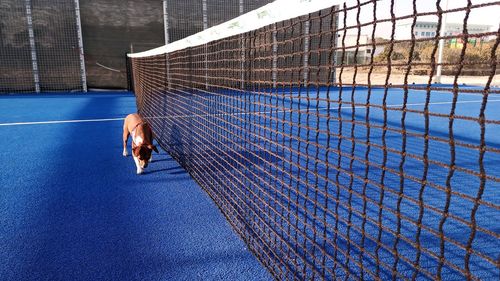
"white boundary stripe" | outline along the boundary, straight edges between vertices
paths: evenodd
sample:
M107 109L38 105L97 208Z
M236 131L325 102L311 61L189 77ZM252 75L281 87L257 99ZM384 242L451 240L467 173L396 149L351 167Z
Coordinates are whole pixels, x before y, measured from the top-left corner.
M126 118L110 118L108 119L92 119L70 120L48 121L27 122L7 123L0 123L0 126L11 126L32 125L53 124L76 123L100 122L121 121ZM209 114L197 115L185 115L163 116L152 116L146 117L152 119L162 119L185 118L216 116L237 115L260 114L281 113L286 112L290 112L290 110L281 110L279 111L248 112L230 113ZM476 103L483 103L482 99L477 101L459 101L455 104ZM436 105L451 104L454 102L436 102L432 103L429 103L429 105ZM310 112L319 111L324 111L329 109L325 107L321 107L316 109L309 109ZM426 103L409 103L405 106L421 106L426 105ZM395 104L393 105L387 105L387 107L402 107L402 104ZM352 106L341 107L344 110L348 110L352 109ZM355 106L354 109L366 108L366 106ZM500 100L488 100L488 103L495 102L500 102ZM330 107L330 111L336 111L339 109L337 108ZM304 109L305 110L300 110L300 112L305 112L308 110ZM295 112L299 112L299 111L292 111Z
M103 65L96 61L96 65L108 70L115 72L121 73L121 71L117 69L114 69L110 67L108 67L104 65Z
M484 94L482 93L474 93L462 92L460 89L458 92L458 95L463 96L467 95L468 96L474 96L476 97L481 96ZM453 92L449 91L436 90L432 90L432 87L431 89L431 93L434 94L446 94L453 95ZM426 93L428 91L425 89L411 89L411 91L420 92ZM462 89L465 91L468 89ZM451 87L450 89L452 89Z
M158 55L172 52L190 47L199 46L211 42L254 30L288 19L294 18L338 5L347 0L277 0L271 3L226 22L164 46L147 51L128 55L130 57L144 57Z
M482 100L479 100L475 101L460 101L454 102L457 104L476 103L481 103L484 101ZM436 105L449 104L453 104L453 102L430 102L429 105ZM427 104L425 103L410 103L406 105L409 106L424 106ZM488 100L487 103L495 102L499 102L500 100ZM389 107L399 107L403 105L401 105L386 105Z
M99 122L120 121L126 119L124 118L112 118L108 119L92 119L72 120L67 120L51 121L47 121L27 122L7 123L0 123L0 126L10 126L31 125L52 124L74 123L82 123L95 122Z

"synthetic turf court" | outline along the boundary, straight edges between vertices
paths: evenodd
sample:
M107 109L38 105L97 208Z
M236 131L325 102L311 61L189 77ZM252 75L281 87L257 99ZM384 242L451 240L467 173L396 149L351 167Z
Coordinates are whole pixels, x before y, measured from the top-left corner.
M176 162L162 150L144 176L136 176L133 159L121 157L122 117L136 110L134 96L128 93L118 94L103 93L81 94L53 94L0 96L0 164L0 242L0 275L2 280L269 280L270 276L234 232L211 200Z
M174 160L162 151L144 177L135 176L133 161L121 157L120 135L123 115L135 111L135 98L129 94L59 95L42 96L5 96L1 98L0 146L9 148L1 153L2 162L10 164L1 173L3 223L7 226L1 233L4 242L2 276L49 279L60 276L83 280L92 276L144 279L161 277L182 279L193 274L206 278L245 279L250 276L265 279L270 277L235 235L214 205ZM301 109L308 101L299 99L299 90L288 98L277 91L273 96L287 111L245 106L246 112L222 108L210 113L217 120L235 120L242 123L246 114L285 118L315 127L317 120L311 117L307 124L307 112ZM418 197L419 186L408 181L400 211L409 219L418 220L418 207L413 203ZM351 199L347 189L340 189L339 215L348 218L347 205L362 207L362 184L354 184ZM461 199L460 194L473 198L477 190L466 188L454 191L451 213L467 221L470 200ZM477 94L461 94L457 104L457 115L476 117L481 101ZM318 104L318 113L349 119L353 111L348 98L340 109L323 107L321 100L329 93L324 89L318 89ZM434 91L429 104L433 112L449 113L452 93ZM457 120L454 127L456 141L470 142L468 131L477 127L465 120ZM444 193L428 188L423 195L427 205L441 209L446 200ZM497 221L481 219L489 217L494 210L482 206L476 216L485 229L496 232L500 229ZM365 194L372 200L365 211L375 226L378 215L378 191L367 189ZM367 89L356 89L354 114L359 117L366 116ZM474 248L494 256L498 242L479 235L475 241ZM429 159L447 163L450 158L449 151L440 148L439 141L429 146ZM242 98L250 101L265 100L265 96L245 95L225 92L220 95L203 96L203 100ZM408 108L421 109L425 104L425 90L409 91ZM456 241L465 242L470 234L454 231L460 224L450 219L445 226L446 233ZM406 125L410 132L423 132L421 115L408 113ZM479 262L473 270L487 280L499 273L491 266ZM389 90L386 102L389 107L399 108L403 97L402 90ZM500 145L494 136L499 135L498 126L488 126L486 142L492 149L499 149ZM499 177L494 165L499 161L497 154L486 153L484 163L488 173ZM479 185L475 177L459 172L452 178L464 186ZM407 152L422 155L422 139L409 137ZM430 213L422 219L432 232L438 228L441 216ZM434 122L432 135L448 136L448 123ZM384 89L372 89L370 103L382 105ZM444 185L443 171L437 166L429 171L429 177ZM387 208L384 212L383 225L396 227L397 219ZM401 111L389 112L389 124L400 126ZM402 139L391 137L389 133L386 137L389 146L399 151ZM384 202L392 205L397 198L397 190L387 190ZM351 233L358 231L363 222L360 212L350 218L356 226ZM400 232L407 237L415 232L415 225L403 224ZM384 118L382 112L371 109L370 120L373 124ZM489 119L500 119L500 113L492 106L485 111ZM358 140L367 134L365 126L355 126L354 132ZM500 195L491 191L482 200L495 203ZM467 159L458 166L475 170L477 163ZM453 252L460 256L460 249L449 243L447 251L453 259ZM359 143L354 154L362 160L366 151ZM376 153L369 161L382 164L384 153ZM421 175L422 169L412 169L410 158L406 163L416 178ZM477 152L458 147L458 154L470 153L472 158L477 157ZM260 158L249 155L246 160L249 165L257 165ZM184 116L180 112L172 117L195 121L196 115ZM378 230L365 221L366 230L376 237ZM411 258L415 253L405 251L403 239L400 247L402 255ZM277 161L291 156L283 153L269 156ZM385 182L398 182L399 178L389 173ZM363 244L375 252L376 245L368 239ZM380 133L372 128L373 141L381 140ZM334 120L329 123L331 132L339 131ZM269 118L262 117L263 124L275 126ZM341 167L348 169L349 157L342 160ZM424 243L434 235L425 236L425 230L420 242ZM339 180L348 185L350 178L343 175ZM332 89L329 94L338 97L339 89ZM344 135L349 135L352 128L344 126ZM494 104L500 100L490 96L489 103ZM296 212L304 218L304 211L297 207ZM353 247L351 255L359 255L359 250ZM344 221L337 227L346 230L347 226ZM400 163L387 163L395 170ZM345 237L338 237L337 243L345 243ZM214 156L222 164L225 156ZM344 88L342 92L350 94L352 88ZM389 238L383 242L389 245L395 242ZM319 144L327 140L320 135ZM352 234L351 241L361 238ZM390 254L385 262L392 263ZM306 207L312 213L315 206ZM318 172L325 173L320 164ZM318 200L326 200L320 193ZM380 177L375 173L368 178ZM384 249L379 253L383 260Z

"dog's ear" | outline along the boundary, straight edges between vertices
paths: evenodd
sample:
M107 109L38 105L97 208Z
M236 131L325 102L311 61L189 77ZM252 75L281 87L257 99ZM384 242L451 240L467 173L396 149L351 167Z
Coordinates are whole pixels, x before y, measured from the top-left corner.
M156 146L152 145L148 145L148 148L156 152L156 153L160 153L159 152Z
M141 147L139 146L135 146L134 148L133 146L132 152L135 157L139 157Z

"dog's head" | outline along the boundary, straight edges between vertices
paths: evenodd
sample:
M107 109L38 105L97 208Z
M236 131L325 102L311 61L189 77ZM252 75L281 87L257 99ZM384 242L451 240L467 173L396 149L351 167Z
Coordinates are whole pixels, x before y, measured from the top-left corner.
M139 159L139 163L142 169L147 168L148 164L151 157L152 151L154 151L158 153L158 149L153 145L149 144L147 145L143 145L137 146L133 148L133 155Z

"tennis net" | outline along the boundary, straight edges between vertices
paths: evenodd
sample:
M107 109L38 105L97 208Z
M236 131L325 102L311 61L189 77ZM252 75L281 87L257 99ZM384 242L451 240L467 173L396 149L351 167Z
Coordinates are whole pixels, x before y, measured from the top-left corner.
M500 141L500 125L498 75L500 31L497 21L488 26L472 22L500 6L500 1L477 4L464 1L449 7L439 0L425 7L417 7L417 1L387 1L280 0L218 26L155 50L131 55L134 87L138 109L151 125L158 143L179 162L211 197L246 244L277 279L321 279L466 280L497 279L500 273ZM460 24L452 24L454 19L460 19Z

